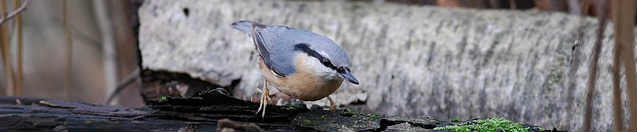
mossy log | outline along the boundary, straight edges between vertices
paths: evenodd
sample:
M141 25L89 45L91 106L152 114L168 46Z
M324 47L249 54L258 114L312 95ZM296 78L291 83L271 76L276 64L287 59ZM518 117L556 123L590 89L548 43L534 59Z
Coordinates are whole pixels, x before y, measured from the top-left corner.
M24 130L53 131L194 131L217 131L229 129L241 131L375 131L398 130L430 130L434 127L445 124L434 120L404 120L382 116L370 113L364 113L353 110L345 109L334 111L323 110L320 106L308 109L303 105L268 106L267 113L264 119L255 114L258 105L251 102L242 101L226 95L223 89L215 89L201 92L192 97L187 98L171 97L164 97L155 101L150 101L146 107L138 108L130 108L115 106L109 106L48 99L2 96L0 98L0 120L4 121L0 125L0 131ZM402 123L411 124L403 128L392 127Z

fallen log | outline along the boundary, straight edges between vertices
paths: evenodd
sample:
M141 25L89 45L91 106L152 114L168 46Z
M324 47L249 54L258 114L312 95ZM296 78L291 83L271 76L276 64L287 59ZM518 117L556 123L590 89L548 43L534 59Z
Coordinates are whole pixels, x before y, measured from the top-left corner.
M0 124L0 131L13 130L46 130L63 131L67 130L72 131L174 131L192 129L207 131L215 131L217 128L217 120L227 118L232 120L255 123L264 130L272 131L273 130L288 131L299 130L300 128L290 125L290 120L295 117L295 114L307 110L304 106L295 108L287 106L283 107L273 106L268 109L269 113L264 120L255 115L257 105L252 103L239 100L218 93L214 93L207 96L187 98L176 98L170 97L150 103L148 107L138 108L128 108L116 106L107 106L48 99L43 99L20 97L14 97L4 96L0 97L0 119L6 122Z
M310 110L302 104L279 106L269 105L265 119L255 114L258 104L237 99L225 94L224 89L216 89L202 92L190 98L174 97L163 97L156 101L150 101L146 107L138 108L129 108L117 106L108 106L57 100L22 97L0 96L0 120L4 121L0 125L0 131L19 130L66 131L179 131L190 130L211 131L227 129L232 129L242 131L342 131L346 130L361 131L383 131L395 124L386 122L396 122L375 114L358 112L353 110L346 109L334 111L327 111L320 107L314 107ZM441 124L434 120L420 120L428 123L421 126L411 126L416 128L425 129L422 126L428 126L426 129L431 129L437 124Z
M334 111L329 111L315 105L310 110L303 104L294 104L279 106L272 105L267 107L268 114L263 118L255 114L258 105L254 103L240 100L227 95L224 89L220 88L201 92L189 98L163 96L159 100L147 102L147 106L140 108L129 108L117 106L108 106L58 100L21 97L0 96L0 121L0 131L26 130L45 131L93 131L97 132L104 131L222 131L229 130L254 132L265 131L430 131L436 127L458 124L462 122L448 122L431 119L414 119L399 117L389 117L347 109L342 109ZM532 131L539 131L538 127L530 126Z

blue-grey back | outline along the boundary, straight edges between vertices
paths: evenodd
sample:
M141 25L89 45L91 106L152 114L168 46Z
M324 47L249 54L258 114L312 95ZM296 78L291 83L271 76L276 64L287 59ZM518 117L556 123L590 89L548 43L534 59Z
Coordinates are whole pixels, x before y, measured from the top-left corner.
M294 58L297 54L302 52L297 50L293 47L297 44L304 43L308 45L312 49L318 52L331 61L331 63L337 66L349 66L349 60L345 51L330 39L312 32L304 30L292 28L285 26L279 26L264 25L260 26L255 26L255 31L261 36L251 36L254 37L259 37L262 39L263 45L269 56L271 68L284 76L295 72L294 64L295 62ZM251 27L252 25L257 23L246 21L241 21L233 23L233 25L236 29L253 34Z

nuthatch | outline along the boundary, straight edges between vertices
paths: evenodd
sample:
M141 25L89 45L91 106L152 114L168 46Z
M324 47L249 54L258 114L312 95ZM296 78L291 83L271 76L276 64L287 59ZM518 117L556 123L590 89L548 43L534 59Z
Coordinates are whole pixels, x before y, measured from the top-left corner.
M269 99L268 83L272 83L276 87L283 93L297 99L308 101L313 101L328 97L330 104L330 109L334 110L335 106L333 100L328 96L339 88L344 79L354 84L359 84L359 82L352 74L349 68L350 64L347 53L331 39L312 32L284 26L265 25L249 21L239 21L231 24L234 28L249 34L253 41L259 55L258 66L265 79L264 83L263 92L257 114L263 107L262 116L265 116L265 108Z

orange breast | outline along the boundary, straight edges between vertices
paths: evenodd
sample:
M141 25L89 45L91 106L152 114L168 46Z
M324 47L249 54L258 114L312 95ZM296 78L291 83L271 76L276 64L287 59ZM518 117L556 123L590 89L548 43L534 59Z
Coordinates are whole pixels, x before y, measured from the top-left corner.
M268 82L278 88L282 92L292 97L307 101L313 101L321 99L328 96L339 88L343 80L342 78L330 79L325 79L312 70L311 67L304 63L308 56L304 54L300 54L296 56L296 64L295 62L296 71L295 73L282 77L277 76L270 70L269 70L260 57L258 61L260 70L263 75Z

